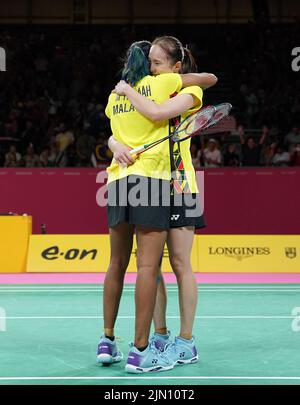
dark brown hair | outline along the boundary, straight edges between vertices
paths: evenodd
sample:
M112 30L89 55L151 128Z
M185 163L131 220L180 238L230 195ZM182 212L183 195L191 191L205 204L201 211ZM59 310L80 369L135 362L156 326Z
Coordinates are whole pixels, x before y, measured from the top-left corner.
M180 73L184 74L187 73L197 73L198 70L197 65L193 56L191 52L188 48L185 47L184 50L184 58L182 62L182 66L180 70Z
M163 36L155 39L152 43L152 45L159 45L167 55L169 60L173 65L177 62L179 61L183 62L184 58L184 49L180 41L176 38L172 36Z

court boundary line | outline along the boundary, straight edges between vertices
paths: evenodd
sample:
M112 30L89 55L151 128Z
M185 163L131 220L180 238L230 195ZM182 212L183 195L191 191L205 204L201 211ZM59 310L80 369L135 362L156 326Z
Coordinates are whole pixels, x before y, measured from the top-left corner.
M18 285L0 285L0 291L8 290L12 289L37 290L58 289L56 290L65 289L81 289L85 290L96 289L103 289L105 285L101 284L94 284L86 285L74 284L72 285L68 284L64 285L60 285L50 284L46 286L36 285L25 285L20 284ZM226 289L232 289L236 290L243 289L255 289L259 290L266 289L272 290L285 289L300 289L300 282L299 284L263 285L238 285L240 286L232 285L224 285L220 286L211 284L202 285L197 282L198 289L215 289L219 290ZM177 284L170 284L166 283L167 289L178 289ZM123 289L130 289L134 288L136 284L125 284Z
M31 380L34 381L39 380L43 381L62 380L124 380L163 380L185 380L189 379L198 380L300 380L300 376L269 376L271 377L263 376L185 376L171 376L153 377L155 376L147 377L142 377L135 375L136 376L102 377L93 376L71 377L0 377L0 381L27 381Z
M35 290L39 290L41 291L49 289L61 290L64 289L69 290L73 289L77 289L88 290L95 289L99 290L104 289L104 283L97 284L95 283L93 284L42 284L0 284L0 291L10 290L14 289ZM266 289L270 290L287 289L300 289L300 283L270 284L228 284L224 285L212 284L206 284L196 283L198 289L215 289L219 290L226 289L238 290L243 289L259 290ZM136 287L136 283L128 283L123 285L123 289L131 289ZM167 289L178 289L177 283L170 283L166 282Z
M46 288L49 286L60 288L67 287L81 287L85 288L96 287L100 287L105 284L102 282L97 282L83 283L85 282L77 283L67 282L63 283L59 283L49 282L42 284L33 282L31 283L25 284L21 282L17 282L12 284L1 284L0 286L4 288L15 287L29 287ZM224 284L216 282L204 283L196 283L200 285L205 288L213 287L220 288L224 288L229 287L234 288L247 287L260 288L263 286L274 288L283 286L287 286L300 285L300 281L297 283L293 282L287 283L274 283L270 282L252 283L251 282L245 283L228 283ZM124 282L124 286L127 287L134 286L136 283L136 279L132 282L128 283ZM165 280L167 285L171 287L176 287L178 282L171 283ZM0 274L0 280L1 278L1 272Z
M19 293L52 292L99 292L103 292L103 289L50 289L46 290L46 289L41 290L35 289L31 290L27 289L0 289L0 293ZM237 292L273 292L271 293L278 292L299 292L300 288L278 289L220 289L211 289L205 288L207 289L198 288L198 292ZM178 291L177 287L172 289L167 289L168 292L176 292ZM133 287L132 289L124 289L123 292L131 292L135 291Z
M256 315L258 316L252 315L210 315L204 316L206 315L200 316L195 316L195 319L294 319L297 317L290 315ZM67 316L12 316L0 317L0 319L13 320L20 320L49 319L103 319L103 315L97 316L98 315L92 316L70 316L66 315ZM117 319L135 319L135 315L128 315L124 316L120 315ZM168 316L167 314L168 319L180 319L180 316L175 315L173 316Z

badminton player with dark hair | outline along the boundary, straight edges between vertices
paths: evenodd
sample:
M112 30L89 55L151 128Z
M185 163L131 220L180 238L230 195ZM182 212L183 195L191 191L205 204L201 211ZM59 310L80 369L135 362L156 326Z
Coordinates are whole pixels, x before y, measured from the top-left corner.
M106 276L104 288L104 330L105 334L101 339L98 349L98 361L103 363L119 361L122 357L115 344L113 329L117 314L122 290L124 275L130 258L133 232L135 226L137 237L138 254L137 261L138 269L135 295L136 307L136 321L135 340L128 357L126 368L128 372L162 371L174 367L174 362L158 351L154 342L148 343L151 320L154 309L157 285L156 281L157 271L169 227L170 213L170 208L162 205L156 207L151 205L134 207L129 204L125 207L118 205L112 206L108 200L108 216L110 229L111 249L111 262ZM152 121L137 112L133 105L125 97L112 94L109 99L106 112L110 119L114 136L120 142L132 148L144 142L162 138L169 131L168 120ZM169 95L179 91L184 86L200 84L203 76L195 74L186 75L170 74L165 74L153 77L145 74L148 63L147 56L138 44L133 44L129 50L127 62L123 71L123 78L132 86L159 104L168 99ZM171 174L170 167L169 144L165 142L146 152L132 166L122 167L109 173L108 186L110 192L117 182L119 191L125 183L129 194L133 183L137 178L141 182L150 179L160 185L165 182L169 183ZM139 135L133 138L134 133Z
M179 289L179 298L181 318L180 332L172 347L172 357L175 362L190 363L197 361L198 357L196 353L195 344L192 334L192 330L197 302L197 286L190 262L190 257L195 228L200 228L204 226L203 216L198 214L192 217L186 215L187 211L191 212L191 207L187 207L182 198L180 206L175 206L173 195L170 215L170 229L167 239L171 265L177 278ZM184 112L183 118L200 108L202 104L202 90L198 87L189 87L181 90L176 97L160 105L155 104L147 98L143 97L123 81L116 86L116 91L127 96L134 106L147 117L153 120L160 120L172 117ZM197 71L197 67L189 50L185 48L183 60L177 60L181 57L182 49L180 42L175 37L161 37L154 41L150 51L151 73L158 74L169 72L179 72L184 73ZM155 342L156 347L163 349L170 343L170 336L166 324L166 303L167 299L165 285L161 276L158 288L156 304L153 317L155 327L155 331L150 340ZM180 144L174 146L173 151L176 157L171 153L171 159L180 159L183 164L187 181L183 181L185 195L195 199L198 192L193 164L190 153L190 139ZM216 82L216 78L208 77L209 81L202 86L206 88ZM119 149L115 141L115 150ZM185 352L184 358L179 354ZM175 193L178 189L174 188Z

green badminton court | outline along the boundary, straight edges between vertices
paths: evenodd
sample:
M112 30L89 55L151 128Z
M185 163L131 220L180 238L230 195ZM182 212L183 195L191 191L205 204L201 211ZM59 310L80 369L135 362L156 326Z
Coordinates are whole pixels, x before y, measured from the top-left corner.
M96 363L96 349L103 325L102 310L103 286L98 284L69 285L0 285L0 384L49 384L148 385L182 385L265 384L300 384L300 284L268 285L214 285L210 284L198 286L199 298L194 330L200 359L197 364L178 366L170 371L137 375L125 373L124 368L127 354L129 350L129 342L133 340L134 328L134 285L127 284L124 288L119 314L115 330L120 348L124 354L124 362L105 367ZM174 337L179 330L178 288L170 284L168 288L168 326Z

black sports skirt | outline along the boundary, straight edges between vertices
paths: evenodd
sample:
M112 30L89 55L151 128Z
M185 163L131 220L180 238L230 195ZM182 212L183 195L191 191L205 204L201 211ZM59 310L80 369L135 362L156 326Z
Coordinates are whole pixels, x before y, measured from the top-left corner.
M165 230L172 228L188 226L192 226L199 228L205 227L204 216L200 209L199 199L197 194L186 194L170 196L170 181L145 177L143 176L131 175L108 184L108 202L107 206L108 218L108 225L112 228L121 223L125 222L130 224Z

